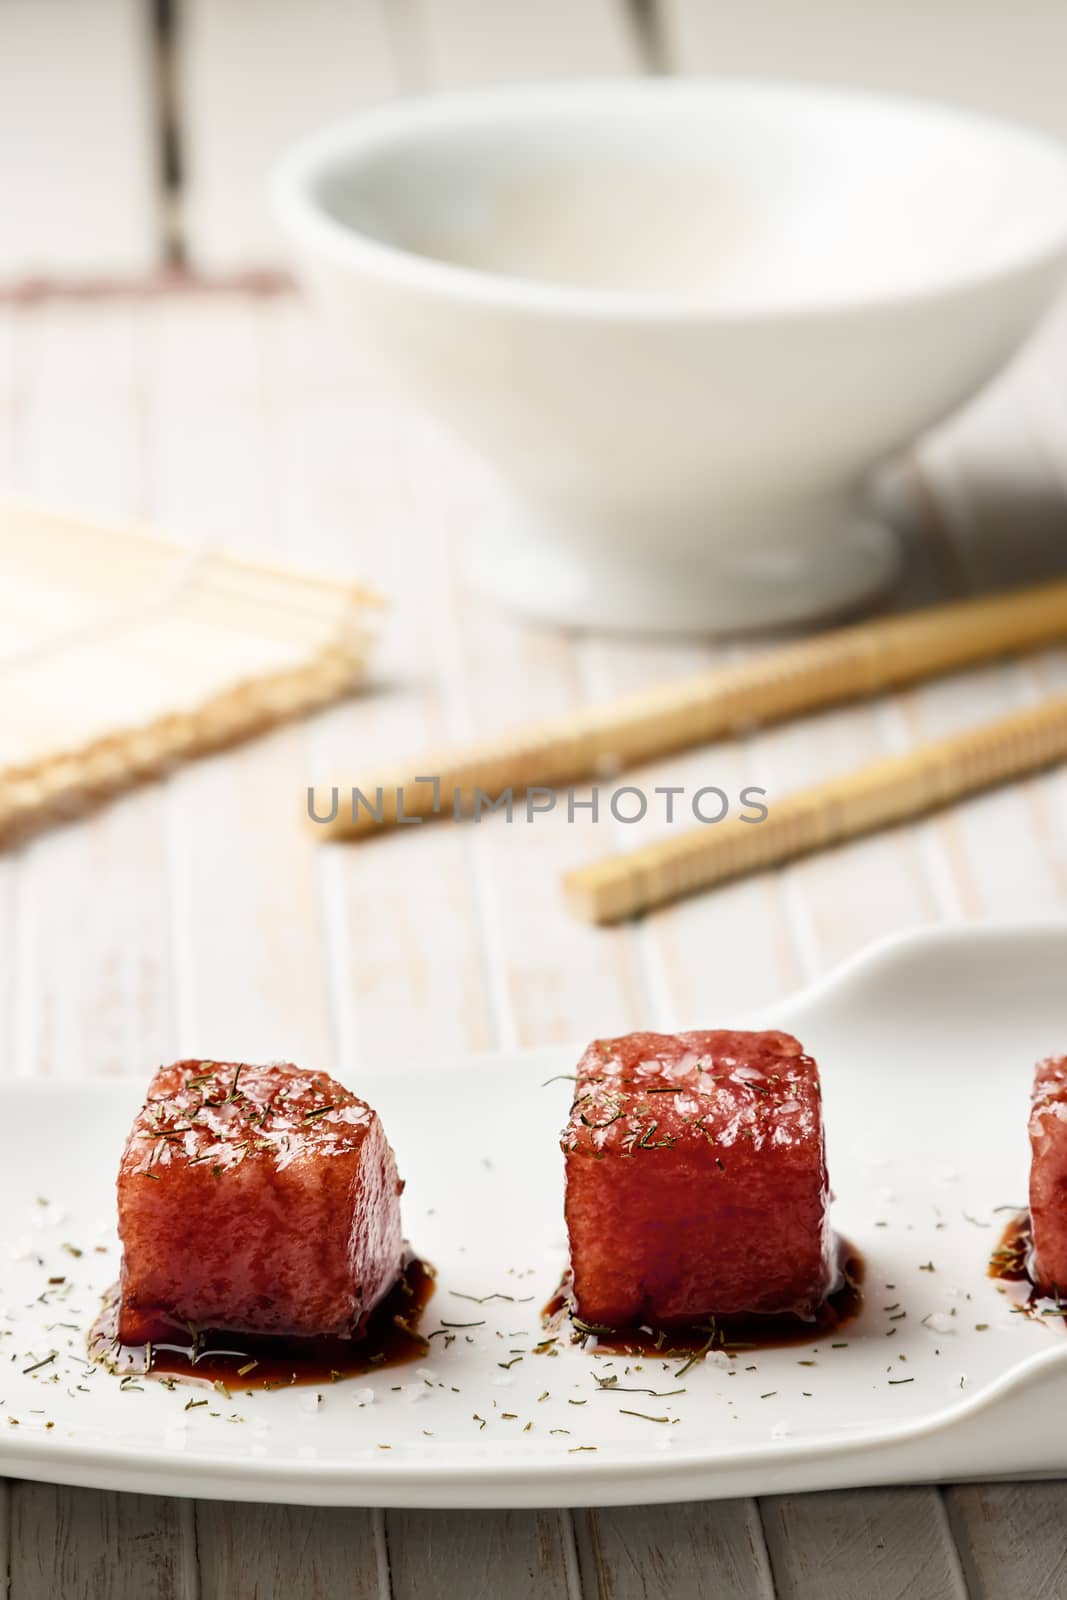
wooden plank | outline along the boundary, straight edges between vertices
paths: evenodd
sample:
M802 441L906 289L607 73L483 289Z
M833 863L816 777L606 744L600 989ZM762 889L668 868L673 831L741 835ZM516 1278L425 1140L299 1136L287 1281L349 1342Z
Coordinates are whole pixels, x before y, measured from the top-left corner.
M502 1042L523 1046L578 1041L639 1027L645 1003L639 957L629 929L600 930L581 924L566 912L561 891L561 874L603 848L607 799L599 822L582 803L589 798L588 786L580 788L573 809L565 792L557 797L552 811L534 812L518 801L509 824L504 813L464 826L485 932L488 975L502 1024ZM448 557L472 517L487 508L454 467L440 507L424 512L442 523L445 557L436 575L435 590L450 597L439 623L438 671L455 685L454 733L461 742L577 706L583 696L580 653L569 635L530 627L476 600L457 579L456 562Z
M378 1575L373 1513L348 1508L311 1508L207 1501L196 1503L196 1550L197 1600L282 1600L378 1600L383 1593Z
M569 0L539 0L535 6L516 0L408 0L409 37L407 45L417 72L432 86L465 87L505 82L623 74L640 69L640 48L625 0L586 0L578 7Z
M184 0L177 38L177 85L184 180L182 200L183 231L188 258L200 271L215 272L284 264L287 254L269 213L266 190L270 170L287 145L307 132L387 96L394 87L384 12L389 0L305 0L296 8L285 0L258 0L253 12L243 0Z
M1067 135L1067 116L1058 64L1067 52L1067 15L1057 0L1022 0L1009 11L995 0L929 6L922 0L870 0L863 8L863 27L855 27L855 9L848 0L820 0L806 7L801 28L790 0L752 0L740 7L723 0L661 0L669 59L688 72L842 84L954 102L1039 127L1061 138Z
M11 310L0 405L5 487L26 495L75 505L90 515L135 518L143 509L143 402L152 349L146 335L147 308L136 299L119 296L94 301L62 298L47 299Z
M0 1593L8 1600L10 1596L10 1534L12 1485L8 1480L0 1478Z
M924 1489L877 1489L766 1498L761 1501L761 1512L778 1600L853 1600L861 1592L867 1600L899 1600L905 1596L922 1596L924 1600L967 1600L967 1593L938 1492Z
M971 1600L1015 1600L1024 1595L1030 1600L1058 1600L1067 1590L1067 1549L1063 1535L1067 1510L1067 1482L1033 1483L962 1485L948 1489L945 1494L949 1518L955 1532Z
M24 370L23 353L23 332L26 322L25 308L12 302L0 300L0 480L6 484L13 479L16 448L14 420L21 407L21 395Z
M0 870L10 883L18 913L18 944L12 967L15 1039L8 1062L21 1073L144 1072L161 1058L170 1021L166 958L166 895L161 798L157 788L147 788L88 818L31 843ZM97 308L83 303L54 301L21 312L22 335L13 354L8 404L3 422L12 488L48 499L79 504L106 515L136 515L141 509L140 415L145 374L140 307L121 300Z
M160 259L161 247L156 172L157 149L150 8L136 0L95 0L91 8L76 0L6 0L0 8L0 60L4 68L0 110L0 192L5 196L0 227L0 277L25 278L46 276L82 279L150 270Z
M183 1588L178 1531L181 1503L159 1497L108 1493L21 1482L11 1485L10 1600L143 1600L150 1595L159 1600L191 1600Z
M330 1065L333 1039L318 897L318 861L300 816L307 733L296 725L221 757L193 764L173 775L167 786L168 872L175 907L171 941L175 994L174 1050L247 1060L288 1059ZM152 337L158 353L147 436L149 510L159 522L188 537L225 537L228 543L278 543L271 496L269 407L265 400L264 327L274 302L218 299L197 310L189 303L161 301L153 309Z
M452 713L435 648L442 608L437 586L441 530L420 499L423 470L434 471L422 452L422 432L388 412L331 364L322 331L296 303L279 302L272 315L273 423L270 448L280 535L290 553L310 552L363 576L389 599L390 612L367 694L316 719L309 733L309 755L288 777L300 806L307 782L349 785L381 759L431 750L449 736ZM463 829L414 827L357 848L312 846L320 879L339 1059L352 1072L358 1059L388 1061L399 1051L440 1055L490 1048L496 1037L486 985L477 903Z
M564 1519L555 1512L490 1511L468 1514L431 1511L398 1510L386 1513L385 1526L392 1600L421 1600L428 1595L463 1596L463 1600L492 1600L501 1595L521 1595L524 1600L557 1600L567 1595L569 1563Z
M1034 427L1031 396L1039 389L1052 351L1041 338L1010 373L957 420L925 442L916 461L928 518L956 549L961 590L974 591L1061 573L1065 562L1062 534L1067 495L1053 474ZM931 824L945 843L964 909L973 915L1018 915L1020 903L1036 914L1061 912L1067 897L1067 879L1056 840L1067 823L1067 777L1054 772L970 802ZM900 702L913 737L931 737L1036 701L1067 673L1067 652L1048 650L1031 660L994 667L915 690Z
M753 1500L737 1500L696 1505L634 1506L575 1512L576 1537L584 1600L706 1600L774 1600L774 1591L760 1521Z
M727 886L713 897L701 897L650 915L631 932L641 967L645 1005L641 1024L663 1027L720 1025L713 1018L738 1018L800 983L799 969L776 908L778 891L773 879L765 877ZM640 824L603 825L589 841L588 858L666 835L672 826L692 826L691 799L704 785L722 787L735 805L742 786L761 781L746 751L734 740L678 754L669 760L624 773L617 782L638 784L649 797L649 814ZM589 699L625 692L700 670L727 653L691 643L638 642L591 636L581 645L582 681ZM680 785L686 793L675 801L677 824L668 822L666 798L654 794L656 786Z
M12 1067L20 1075L147 1074L166 1054L171 1022L167 959L167 916L160 797L153 789L127 797L24 848L15 866L18 945L13 975L15 1028Z

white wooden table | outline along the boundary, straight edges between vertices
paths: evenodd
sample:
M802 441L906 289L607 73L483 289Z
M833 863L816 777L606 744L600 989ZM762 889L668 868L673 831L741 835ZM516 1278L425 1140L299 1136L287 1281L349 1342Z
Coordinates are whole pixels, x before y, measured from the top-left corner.
M337 357L294 296L195 291L0 302L0 483L107 513L145 516L184 535L211 529L352 569L393 596L396 606L373 691L304 724L189 769L0 858L0 1070L16 1075L144 1074L159 1061L190 1052L331 1063L357 1086L359 1061L571 1040L641 1026L718 1025L812 977L877 934L932 919L1063 912L1067 898L1067 771L988 796L950 814L719 892L615 931L591 930L567 918L557 886L562 869L611 843L611 823L420 827L359 847L317 847L300 820L306 781L350 777L378 762L687 668L727 652L698 644L636 643L534 631L477 605L456 585L452 551L485 488L427 424L391 413ZM334 1596L801 1597L1052 1597L1067 1594L1066 1485L894 1489L606 1512L471 1515L287 1510L167 1501L14 1483L0 1487L0 1573L10 1572L10 1600ZM994 393L896 468L883 494L907 551L906 601L1067 569L1067 315L1062 315ZM646 774L650 782L762 782L773 792L1067 686L1067 654L1052 652L683 757Z
M797 986L880 933L935 919L1063 913L1067 899L1067 772L1021 785L927 822L708 896L617 931L592 931L567 919L557 886L561 871L633 833L553 818L532 827L420 828L359 848L318 850L299 821L306 782L347 778L380 762L682 671L730 652L694 644L629 643L530 630L474 604L455 582L454 544L486 490L426 424L392 414L287 296L151 292L0 302L0 484L197 535L208 529L349 568L393 596L396 610L373 692L314 720L182 773L0 859L0 1071L24 1075L137 1074L185 1052L332 1063L357 1086L360 1061L551 1043L645 1026L718 1025ZM575 1600L897 1600L1051 1600L1067 1594L1067 1484L922 1487L626 1510L471 1515L260 1508L0 1483L0 1591L14 1600L240 1600L507 1596ZM771 23L742 45L701 0L667 0L652 38L633 25L648 3L554 0L509 7L484 0L313 0L323 24L344 30L343 73L286 60L293 83L315 85L312 105L260 94L277 41L224 0L186 0L180 46L187 126L186 240L201 265L232 266L260 224L247 196L274 144L338 104L414 88L669 64L688 70L745 67L776 45ZM894 470L883 494L907 553L903 604L1067 570L1067 312L992 395ZM1052 652L677 759L644 775L650 782L764 784L773 793L1067 687L1067 655ZM243 142L234 130L231 77L218 73L218 51L240 31ZM145 182L144 162L124 137L126 217ZM876 56L893 80L892 47L906 35L896 6ZM118 194L113 172L92 189L98 212ZM1004 49L1031 39L1015 12ZM138 233L122 260L138 261L147 245Z

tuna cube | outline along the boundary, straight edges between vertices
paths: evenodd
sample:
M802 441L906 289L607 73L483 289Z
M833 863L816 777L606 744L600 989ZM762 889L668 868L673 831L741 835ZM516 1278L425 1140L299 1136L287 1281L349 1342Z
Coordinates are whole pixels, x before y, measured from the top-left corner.
M1055 1057L1040 1062L1036 1069L1029 1126L1031 1147L1030 1204L1033 1250L1031 1269L1035 1282L1048 1292L1067 1298L1067 1057Z
M254 1065L187 1060L161 1069L155 1074L126 1144L118 1176L119 1231L124 1250L118 1329L120 1342L136 1345L172 1336L176 1327L293 1336L358 1336L370 1312L396 1281L401 1265L400 1189L394 1157L375 1111L328 1076L288 1064Z
M644 1323L679 1325L714 1315L790 1313L810 1317L835 1285L828 1212L829 1195L817 1065L793 1036L777 1032L710 1031L668 1035L640 1033L592 1043L579 1063L573 1108L561 1140L566 1166L566 1212L577 1314L586 1322L612 1328Z

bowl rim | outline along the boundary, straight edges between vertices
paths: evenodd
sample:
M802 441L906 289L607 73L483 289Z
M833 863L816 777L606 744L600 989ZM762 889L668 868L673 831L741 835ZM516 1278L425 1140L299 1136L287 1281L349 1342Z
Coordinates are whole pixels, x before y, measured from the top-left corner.
M1051 269L1067 261L1067 145L1040 131L981 112L920 98L817 83L734 77L629 77L528 83L397 98L325 126L298 140L277 161L268 181L268 198L274 217L293 246L343 267L454 303L525 314L608 322L723 325L840 319L957 299ZM920 116L1014 144L1020 152L1061 167L1063 201L1042 242L1021 247L991 264L938 271L922 284L786 302L746 303L726 307L658 292L603 290L457 264L384 241L333 216L317 196L317 184L361 151L387 146L398 135L516 115L519 110L561 104L620 107L633 100L691 101L711 94L720 98L772 97L795 102L830 101L844 110Z

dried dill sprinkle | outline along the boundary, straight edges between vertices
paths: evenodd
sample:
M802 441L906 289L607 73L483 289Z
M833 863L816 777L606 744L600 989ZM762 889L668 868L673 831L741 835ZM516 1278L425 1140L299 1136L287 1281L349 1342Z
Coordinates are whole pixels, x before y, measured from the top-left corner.
M585 1321L577 1315L572 1313L571 1318L572 1325L582 1336L610 1336L615 1330L605 1325L599 1325Z
M580 1114L580 1120L584 1126L592 1130L602 1130L611 1126L623 1116L621 1108L615 1111L613 1115L601 1122L594 1122L589 1120L584 1113Z
M546 1391L538 1396L538 1402L542 1402L549 1398L550 1391Z
M52 1350L49 1355L35 1362L26 1368L22 1370L24 1376L39 1370L53 1363L58 1355L58 1351Z
M568 1453L579 1453L596 1451L597 1447L593 1446L580 1445L580 1446L570 1448Z
M655 1423L665 1424L671 1420L665 1415L659 1417L624 1408L619 1408L619 1414L630 1416Z
M911 1383L915 1381L913 1377L909 1377L902 1379L889 1379L888 1382L891 1386L906 1384Z
M718 1328L713 1318L709 1325L709 1335L705 1344L696 1351L692 1353L682 1366L674 1375L676 1379L680 1379L699 1361L710 1351L718 1335Z
M668 1134L659 1140L654 1140L653 1136L658 1128L658 1121L653 1120L637 1142L637 1148L649 1149L670 1148L677 1142L675 1136Z
M645 1394L655 1398L662 1398L678 1396L687 1393L686 1387L682 1387L668 1391L656 1391L650 1388L621 1386L616 1375L602 1379L598 1377L595 1380L599 1389L619 1394L626 1393Z
M919 1269L921 1271L933 1273L935 1269L934 1265L931 1261L924 1264L920 1264Z
M473 1414L471 1419L479 1423L480 1431L485 1429L486 1424L486 1420L478 1414Z
M503 1362L498 1362L497 1365L504 1370L508 1370L516 1364L523 1360L523 1355L520 1354L512 1357L509 1361Z

